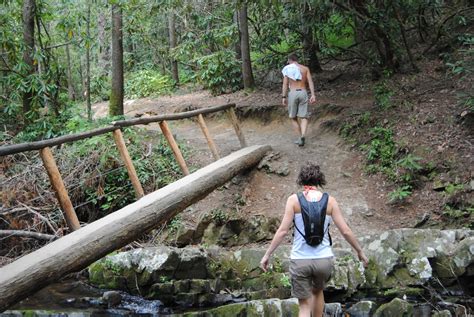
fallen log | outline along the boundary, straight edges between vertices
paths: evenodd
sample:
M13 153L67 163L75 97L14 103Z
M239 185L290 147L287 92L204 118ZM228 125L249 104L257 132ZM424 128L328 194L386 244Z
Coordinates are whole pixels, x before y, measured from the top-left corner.
M82 269L111 252L135 240L142 235L163 223L190 205L201 199L218 187L224 184L240 172L256 165L271 148L261 145L244 148L221 159L179 180L143 197L139 200L115 212L65 236L36 251L24 256L0 269L0 313L10 306L65 275Z

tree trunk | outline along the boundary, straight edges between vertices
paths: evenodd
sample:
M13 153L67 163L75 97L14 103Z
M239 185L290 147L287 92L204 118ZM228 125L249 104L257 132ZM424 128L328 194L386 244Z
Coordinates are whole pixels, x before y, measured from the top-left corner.
M112 7L112 86L109 104L109 113L111 116L124 115L123 104L124 85L123 72L123 43L122 20L122 9L120 5L114 4Z
M176 47L177 43L176 38L175 17L175 13L171 10L169 13L168 19L169 29L169 38L170 50L172 50ZM177 85L179 84L179 80L178 63L173 57L172 59L171 65L172 67L172 76L175 83Z
M144 197L136 202L127 206L57 240L40 249L22 257L0 269L0 313L15 303L69 273L77 271L82 269L111 252L130 243L149 231L170 219L187 207L203 198L215 189L227 182L239 173L256 165L271 148L267 146L258 145L242 149Z
M314 40L313 25L312 27L311 20L315 13L308 4L309 3L305 2L301 11L301 27L300 27L302 39L304 55L306 59L305 63L309 68L311 72L317 73L322 71L322 70L317 53L319 49L318 44Z
M239 11L239 18L241 38L242 67L242 72L244 87L246 89L253 89L255 86L254 78L253 76L250 57L249 32L248 29L247 10L247 6L246 2L243 2Z
M98 18L98 33L99 59L98 64L102 75L108 76L110 71L110 43L109 39L110 39L107 35L106 29L107 23L107 10L100 10Z
M233 21L237 26L238 31L239 29L238 35L238 39L235 41L234 48L237 60L240 61L242 60L241 41L241 35L240 28L238 11L235 11L233 17Z
M81 87L80 92L80 99L83 100L84 100L84 94L86 87L86 85L83 72L83 59L81 55L79 58L79 74Z
M86 96L87 111L88 119L90 122L92 119L91 98L90 95L90 77L91 79L90 72L90 19L91 7L90 0L88 0L87 3L87 27L86 34L87 38L86 45Z
M71 64L70 53L69 44L67 44L65 48L66 49L67 69L68 92L68 96L70 100L75 101L76 97L76 93L74 87L72 75L72 68Z
M24 0L23 5L23 34L24 42L25 46L23 54L23 61L26 65L27 70L25 75L28 76L32 75L34 72L34 63L33 59L34 49L34 27L35 19L34 21L36 7L35 0ZM32 93L30 87L27 87L27 91L23 92L23 113L26 114L31 108ZM32 83L28 83L29 85Z

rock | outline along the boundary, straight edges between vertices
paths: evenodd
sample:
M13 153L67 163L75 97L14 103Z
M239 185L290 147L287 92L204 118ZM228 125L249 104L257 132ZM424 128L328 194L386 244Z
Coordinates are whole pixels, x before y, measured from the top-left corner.
M344 291L344 297L348 297L354 293L362 285L366 283L366 279L364 274L364 270L360 262L353 257L353 255L349 255L340 258L336 258L334 270L331 278L327 284L327 289L330 291Z
M433 313L432 316L433 317L452 317L452 315L450 311L448 310L441 310L443 311L438 311Z
M361 301L353 305L348 309L347 308L347 313L352 317L371 317L376 307L376 306L375 302L369 301Z
M445 283L449 284L455 281L456 278L466 273L467 276L473 276L473 270L469 269L474 265L474 236L471 236L462 240L455 248L450 251L446 250L442 255L435 258L434 263L434 270L437 276Z
M406 301L398 298L394 298L391 302L382 305L375 311L374 317L393 317L408 316L412 316L413 312L413 306Z
M277 249L272 259L273 270L268 274L262 274L259 263L265 251L264 247L243 248L232 252L217 246L207 247L205 250L193 247L182 248L162 247L139 249L110 255L96 262L89 267L89 281L100 287L128 291L176 305L178 301L184 305L220 305L238 300L257 300L276 297L285 298L290 296L287 272L291 245L283 245ZM388 231L379 236L366 236L359 238L370 260L368 267L364 268L349 249L333 249L336 256L334 271L327 285L327 297L341 302L349 298L366 298L367 294L379 295L388 298L409 296L411 298L431 295L424 290L438 287L437 279L452 292L460 290L457 281L463 281L468 287L462 290L470 295L474 290L470 286L474 280L474 231L465 229L449 230L423 229L399 229ZM252 240L263 238L272 222L268 219L259 216L238 222L229 221L224 226L218 227L212 222L207 229L214 228L218 239L225 237L227 242L240 243L244 239L242 235L229 234L239 230L253 236ZM280 306L271 304L272 309ZM447 308L454 312L451 306ZM230 230L226 234L223 230Z
M468 316L466 307L462 305L457 304L448 302L439 302L438 305L441 309L445 309L449 311L450 311L451 315L455 317L461 317Z
M185 226L180 226L176 232L175 243L178 247L184 247L184 246L192 244L195 234L196 230L193 228Z
M277 162L281 157L280 153L278 152L271 152L268 154L262 159L257 167L260 171L262 169L264 170L268 173L274 173L281 176L286 176L290 175L289 162L285 161L281 162Z
M326 303L324 307L324 312L323 316L326 317L344 317L344 316L341 304L339 303Z
M119 305L120 304L122 300L122 296L119 292L115 291L107 291L103 293L102 297L103 301L107 303L109 308L115 307Z

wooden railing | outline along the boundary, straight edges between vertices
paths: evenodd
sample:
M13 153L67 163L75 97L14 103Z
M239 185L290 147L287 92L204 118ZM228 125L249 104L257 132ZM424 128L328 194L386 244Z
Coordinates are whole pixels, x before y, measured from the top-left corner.
M80 133L63 136L40 141L17 144L0 147L0 156L10 155L28 151L33 151L38 150L61 208L64 214L67 224L71 231L77 230L81 227L56 163L50 147L112 132L115 143L126 168L137 198L138 199L144 196L144 191L139 180L122 135L121 128L130 126L141 125L157 122L163 134L172 150L177 161L184 175L188 175L189 171L188 167L168 125L167 121L184 119L196 117L199 125L206 139L211 152L213 156L217 161L220 157L217 148L210 134L204 119L202 115L222 111L226 111L232 123L242 148L247 146L245 138L241 129L240 124L234 110L236 104L228 104L219 106L178 113L153 116L148 117L117 121L108 126Z

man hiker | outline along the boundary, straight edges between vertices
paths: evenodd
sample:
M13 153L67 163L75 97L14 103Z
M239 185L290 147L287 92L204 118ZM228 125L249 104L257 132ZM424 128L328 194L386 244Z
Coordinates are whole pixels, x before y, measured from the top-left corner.
M315 98L314 86L309 68L298 63L298 58L294 53L288 56L288 65L285 66L282 71L283 76L282 97L282 105L288 105L289 118L291 119L292 125L299 137L300 138L294 142L300 146L304 146L305 142L305 136L308 124L308 94L306 88L308 83L311 94L309 99L309 103L314 103L316 99Z

